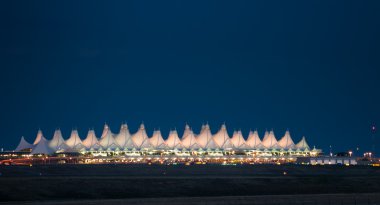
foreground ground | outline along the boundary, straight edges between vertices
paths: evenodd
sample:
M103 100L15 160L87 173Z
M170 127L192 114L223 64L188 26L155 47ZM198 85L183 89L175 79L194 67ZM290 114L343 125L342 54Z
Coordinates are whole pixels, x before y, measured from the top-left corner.
M213 204L219 200L218 204L254 204L295 204L298 200L302 204L318 204L317 198L323 204L335 204L331 201L338 201L344 204L380 204L380 200L377 194L357 195L361 193L380 193L380 169L373 167L320 166L270 165L241 165L237 166L203 165L186 166L130 165L48 165L31 167L11 166L0 166L0 201L7 202L13 201L18 203L22 201L46 201L50 204L68 203L77 204L79 199L81 204L137 204L141 203L150 204L177 204L176 200L184 201L188 204L197 204L202 203ZM343 203L342 199L348 199L347 203ZM308 194L313 194L314 198L309 196L304 197ZM99 200L103 201L82 201L85 200ZM264 195L279 195L269 197ZM328 194L318 196L314 194ZM342 193L349 195L338 195Z
M187 197L165 198L145 198L123 199L112 199L90 200L71 200L49 201L6 202L6 204L15 205L15 204L26 205L81 205L118 205L122 204L139 205L194 205L196 204L219 205L277 205L281 204L288 205L341 205L345 204L346 205L350 204L355 205L372 205L379 204L380 200L380 194L317 194L315 195L274 195L252 196L230 196L208 197Z

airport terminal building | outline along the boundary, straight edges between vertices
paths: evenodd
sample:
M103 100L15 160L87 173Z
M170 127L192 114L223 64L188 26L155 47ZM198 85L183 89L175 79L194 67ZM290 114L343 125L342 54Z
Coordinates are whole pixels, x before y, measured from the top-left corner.
M234 131L231 138L228 133L226 126L223 124L217 133L212 134L208 124L203 125L199 134L195 134L187 124L181 138L176 130L172 130L165 141L159 130L154 131L152 136L148 137L145 127L142 123L140 127L133 135L130 132L126 123L122 125L118 134L112 133L108 125L105 124L101 137L97 138L94 130L89 130L85 140L80 138L77 130L72 130L70 137L65 140L62 135L59 129L55 130L53 137L49 140L45 138L41 130L39 130L33 144L29 143L22 137L19 144L14 151L19 152L25 152L32 156L48 156L71 153L76 153L86 158L86 162L90 162L97 158L144 159L175 159L192 159L196 158L209 159L233 159L238 158L256 160L276 160L291 161L295 160L297 156L316 156L322 151L315 148L311 149L303 136L298 143L294 143L288 130L280 140L277 140L273 131L266 131L262 139L259 136L257 131L250 131L249 135L245 139L241 131Z

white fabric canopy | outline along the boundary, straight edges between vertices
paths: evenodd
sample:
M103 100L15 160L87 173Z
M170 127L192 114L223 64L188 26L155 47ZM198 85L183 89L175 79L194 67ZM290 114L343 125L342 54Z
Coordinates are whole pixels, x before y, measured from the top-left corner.
M72 130L70 137L67 141L66 139L66 144L73 150L80 150L86 147L82 144L82 142L80 138L77 130Z
M310 150L310 148L307 142L306 141L305 137L303 136L300 142L295 145L297 149L305 150L306 149Z
M220 129L213 137L213 139L215 143L218 147L220 149L232 149L233 147L231 140L228 134L227 129L225 124L223 124Z
M165 144L166 144L168 148L173 149L182 149L183 147L181 143L181 139L180 141L178 134L176 130L171 130L173 131L170 131L169 135L166 141L165 140Z
M105 123L101 137L101 139L105 137L110 131L110 129L108 125L108 124ZM114 135L112 132L110 133L113 135Z
M99 144L103 149L108 150L115 150L116 148L120 148L114 138L113 134L110 129L107 129L107 131L103 137L99 140Z
M231 142L236 149L247 149L248 147L245 143L245 141L241 131L239 130L240 131L235 131L231 139Z
M116 135L115 140L116 142L120 147L126 149L124 148L130 149L134 148L134 145L131 138L131 135L128 128L127 124L122 124L124 125L121 125L120 131L118 135Z
M197 143L196 137L195 136L193 132L188 125L186 125L185 130L183 136L181 140L181 142L184 148L192 150L199 149L200 147Z
M39 130L33 144L28 143L23 136L15 150L18 151L31 148L34 153L45 153L56 152L62 150L66 152L75 152L87 150L101 150L114 151L131 149L136 150L149 149L164 150L168 149L187 150L209 150L210 153L215 154L210 150L246 150L255 149L275 151L290 151L295 150L308 152L310 148L304 136L296 145L287 129L284 135L278 142L273 131L266 131L261 141L257 131L250 131L246 141L241 131L236 131L230 139L226 126L223 124L216 134L212 135L210 128L208 124L202 126L201 132L196 136L187 123L182 137L180 139L176 130L170 131L168 138L164 140L160 131L154 131L150 139L147 134L143 123L137 132L131 135L127 125L122 123L119 134L114 135L107 124L105 123L101 139L97 139L94 130L89 130L86 138L82 143L77 130L72 130L70 137L65 141L60 130L55 130L53 137L50 141L45 139L41 130ZM45 144L49 147L45 148Z
M263 146L264 146L269 149L275 149L279 148L277 140L275 137L273 130L269 132L269 133L268 135L267 130L264 137L264 138L262 142Z
M43 135L42 130L39 129L37 135L33 144L34 145L38 144L38 142L42 139Z
M64 150L68 149L69 147L65 142L65 141L62 136L61 130L60 129L56 129L58 130L55 130L53 137L49 142L49 147L53 150L55 151Z
M48 142L44 137L41 137L41 138L34 148L33 149L31 153L32 154L47 154L45 155L53 154L54 152L54 150L53 150L49 147Z
M256 149L261 149L265 147L262 144L262 142L260 138L259 137L257 130L253 131L250 131L249 134L248 139L247 137L246 143L249 148Z
M150 139L150 142L153 148L156 149L163 149L167 148L167 147L164 140L163 139L162 135L160 130L155 130L157 131L154 131L153 135Z
M206 149L216 149L217 147L217 146L214 141L212 136L210 128L208 124L206 124L199 135L197 137L197 142L200 146L201 148Z
M295 145L290 135L290 132L288 130L284 133L286 134L278 141L278 144L281 148L286 149L294 149L295 147Z
M147 149L152 148L151 144L146 132L144 124L141 124L139 129L134 135L133 133L132 140L133 142L135 147L138 149Z
M27 149L32 149L34 146L26 141L24 137L22 136L18 145L15 150L15 151L19 151Z
M94 130L90 129L92 130L89 130L87 136L85 140L83 140L82 144L88 149L96 149L100 148L100 146Z

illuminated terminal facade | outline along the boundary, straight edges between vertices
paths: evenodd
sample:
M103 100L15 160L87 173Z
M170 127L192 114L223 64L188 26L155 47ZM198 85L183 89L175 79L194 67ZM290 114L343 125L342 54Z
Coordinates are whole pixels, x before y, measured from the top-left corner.
M242 163L291 162L295 161L297 157L317 156L321 153L321 149L310 148L304 136L298 143L294 143L288 130L280 140L277 140L273 131L266 131L261 140L257 131L250 131L248 137L244 138L241 131L235 131L231 138L224 123L217 133L212 134L208 124L203 125L199 134L195 134L187 124L181 138L176 130L171 130L166 140L162 137L160 130L154 131L151 137L148 137L145 127L142 123L139 128L133 135L130 132L126 123L122 125L118 134L112 133L107 123L104 127L101 137L97 138L94 130L89 130L85 140L80 138L77 130L72 130L70 137L66 141L63 137L59 129L55 130L54 134L51 140L47 140L43 135L42 131L39 130L33 144L29 143L22 137L19 144L15 150L15 153L21 153L29 158L34 159L48 158L57 160L62 163L70 163L66 156L72 156L71 160L75 159L77 163L105 163L109 162L118 163L131 162L152 163L156 162L160 163L173 162L212 162L219 163L238 162Z

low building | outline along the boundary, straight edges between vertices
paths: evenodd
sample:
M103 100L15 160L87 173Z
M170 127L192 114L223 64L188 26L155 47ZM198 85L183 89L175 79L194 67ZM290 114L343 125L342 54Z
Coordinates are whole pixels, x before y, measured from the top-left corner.
M296 162L300 164L320 165L357 165L358 163L356 158L354 157L349 157L341 156L343 157L335 156L318 156L316 157L299 157Z

